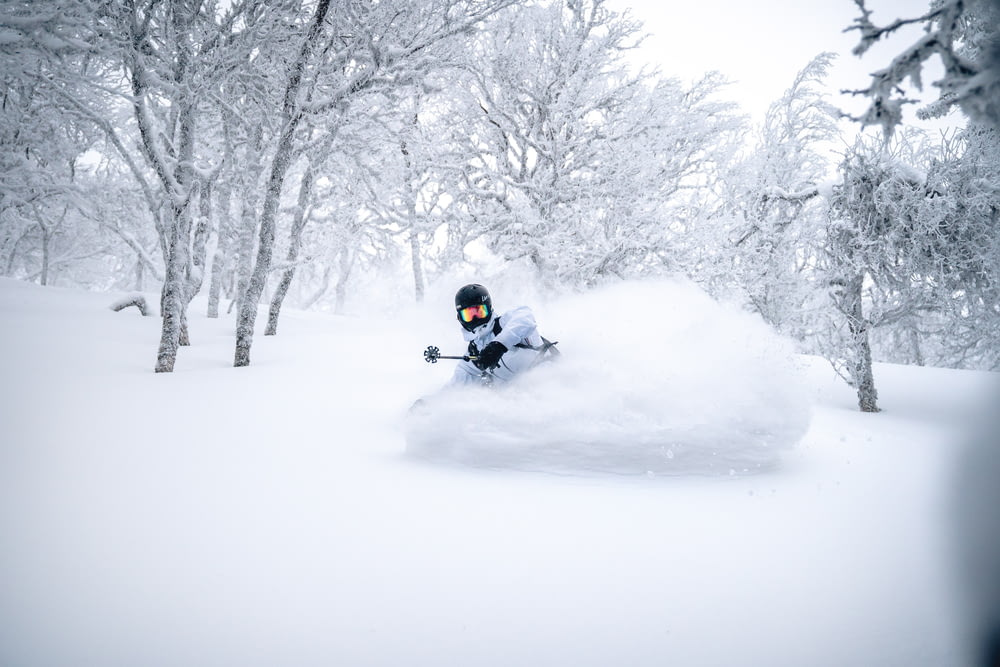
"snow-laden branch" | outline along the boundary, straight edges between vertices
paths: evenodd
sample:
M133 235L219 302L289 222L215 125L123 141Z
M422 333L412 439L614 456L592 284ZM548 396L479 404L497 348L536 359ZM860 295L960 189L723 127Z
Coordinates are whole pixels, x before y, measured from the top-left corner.
M898 19L883 27L876 26L870 20L871 10L866 9L865 0L854 0L862 14L853 24L844 30L844 32L857 31L862 35L859 43L852 51L853 55L860 56L867 52L875 43L904 26L913 24L924 23L934 20L941 16L949 9L949 5L961 4L961 0L949 2L919 17L911 19Z
M880 124L887 135L902 121L902 106L916 101L901 96L900 86L908 79L918 90L922 89L921 73L924 63L935 54L940 57L945 69L944 77L934 84L941 89L940 98L923 114L940 113L956 104L971 118L1000 127L1000 5L993 0L943 0L930 11L914 19L899 19L884 27L874 26L864 0L854 0L863 14L846 31L858 30L861 34L861 40L854 50L856 55L864 54L874 43L905 25L920 24L925 25L925 34L895 57L888 66L872 74L871 84L867 88L842 92L870 97L872 101L868 109L859 116L852 118L866 125Z
M110 309L116 312L119 312L129 307L136 307L143 316L150 316L152 312L147 303L144 296L136 294L124 297L114 302L110 305Z
M116 129L108 119L82 103L73 95L54 83L51 76L40 76L42 81L49 84L49 88L74 110L102 131L125 163L142 192L147 205L157 223L158 232L163 232L159 228L157 211L159 207L151 188L142 172L134 161L130 152L125 146Z
M126 243L133 251L145 267L151 271L156 281L162 283L165 278L163 273L150 255L134 235L124 229L116 222L113 224L103 219L100 224L114 233Z
M808 185L796 191L789 191L783 188L776 186L771 187L761 193L761 197L764 201L773 199L790 202L803 202L820 195L820 189L814 185Z

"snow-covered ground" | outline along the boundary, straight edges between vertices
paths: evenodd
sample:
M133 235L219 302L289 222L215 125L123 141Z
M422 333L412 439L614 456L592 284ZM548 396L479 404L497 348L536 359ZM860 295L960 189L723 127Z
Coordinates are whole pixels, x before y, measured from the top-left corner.
M446 288L418 309L380 303L364 318L287 311L277 337L256 336L250 368L232 369L232 321L206 319L198 300L190 311L193 346L182 350L174 374L153 374L160 320L107 308L119 296L0 282L0 665L57 665L976 665L970 653L983 605L998 598L997 472L998 374L878 365L881 414L857 413L853 395L821 361L796 358L757 321L711 302L685 284L629 285L534 305L544 335L559 340L564 359L517 389L459 395L422 423L406 417L413 400L436 392L451 372L446 362L426 366L420 353L428 343L457 354L463 349Z

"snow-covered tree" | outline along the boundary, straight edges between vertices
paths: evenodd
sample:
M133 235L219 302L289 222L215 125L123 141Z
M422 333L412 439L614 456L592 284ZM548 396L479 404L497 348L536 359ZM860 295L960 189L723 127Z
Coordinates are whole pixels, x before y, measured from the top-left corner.
M926 355L920 346L932 340L939 355L951 346L954 361L960 359L958 352L963 349L967 359L996 359L997 282L1000 266L996 225L998 206L997 168L979 162L973 152L965 151L957 161L940 159L938 147L905 134L892 141L861 140L850 150L841 166L842 181L833 189L820 269L826 283L832 287L832 302L839 316L824 334L833 336L823 351L843 370L845 378L858 389L862 410L877 410L876 395L871 369L872 337L890 334L896 342L905 344L909 361L921 361ZM978 172L978 178L958 173L970 169Z
M97 140L93 127L80 119L72 105L55 98L50 80L58 75L61 68L79 67L84 51L72 33L59 30L59 22L46 12L32 11L21 3L6 2L0 6L0 82L4 86L0 110L0 267L4 274L31 278L47 285L56 254L62 254L56 245L72 243L85 201L78 180L81 158ZM78 25L79 15L72 7L66 10L67 20ZM80 229L82 241L89 234Z
M329 158L331 145L337 138L337 133L327 133L323 141L304 151L305 156L304 165L298 179L297 192L295 203L291 210L291 221L285 255L285 263L281 271L281 276L271 299L265 335L275 335L282 306L296 274L303 245L304 232L312 216L313 207L316 203L316 182L318 172L324 160Z
M123 1L108 8L106 28L114 35L111 54L119 59L126 78L143 158L154 173L162 196L162 240L166 257L166 268L161 300L162 331L156 366L156 372L172 372L178 348L186 339L186 308L191 299L193 285L200 285L200 275L192 276L193 259L200 255L201 243L192 248L192 235L196 228L195 202L218 161L215 151L200 137L199 130L206 112L204 101L214 88L223 31L209 12L215 5L180 0L171 3L142 5Z
M468 133L476 158L470 162L468 182L482 203L476 217L482 218L489 247L505 260L526 260L544 280L584 284L643 271L669 262L670 224L691 208L691 198L703 193L722 148L739 125L730 106L714 99L724 82L713 74L687 88L676 80L631 73L625 55L641 39L639 23L612 11L603 0L570 0L530 6L497 18L478 46L472 93L479 109L478 126Z
M427 77L423 89L392 105L394 114L379 116L378 126L370 129L368 150L357 158L368 194L364 207L368 219L385 233L396 237L408 256L416 301L422 300L427 282L442 268L441 251L434 242L442 233L452 235L468 224L468 195L463 182L464 166L470 156L461 150L466 144L460 136L464 124L454 109L455 96L445 80L454 69Z
M349 2L332 6L328 0L319 0L296 48L284 81L282 102L279 110L280 128L267 172L261 215L257 254L246 295L238 314L235 366L248 366L258 305L271 268L279 205L285 177L301 145L297 132L304 118L321 116L349 106L360 97L398 89L418 83L424 74L440 65L441 49L446 51L475 26L514 0L425 0L416 3L402 0L374 4Z
M923 232L918 269L925 278L925 284L934 294L935 311L914 326L917 330L909 338L925 346L919 356L937 365L1000 370L1000 161L1000 134L995 130L972 126L942 146L941 154L931 161L927 169L925 192L918 211L918 220Z
M304 116L300 96L309 85L307 77L308 70L314 66L314 54L322 50L324 28L330 9L330 0L319 0L314 13L305 28L297 50L297 54L287 74L280 113L281 124L269 170L260 221L260 238L254 268L239 310L236 333L235 367L250 365L249 355L258 306L270 268L274 245L277 213L285 178L294 156L296 131Z
M818 87L824 81L834 54L820 54L800 72L784 95L771 104L757 133L756 144L745 157L729 167L723 182L723 212L713 218L713 223L722 226L726 233L725 239L714 244L713 251L719 259L712 272L724 274L711 282L737 285L752 307L774 326L783 329L801 315L804 292L811 287L807 276L813 258L807 248L814 246L812 238L821 226L824 204L820 195L820 186L829 176L828 149L837 135L836 114Z
M356 166L346 168L342 165L338 168L336 181L326 176L318 179L316 187L316 203L311 213L313 224L305 231L309 237L305 242L312 250L316 261L300 265L300 272L303 276L300 303L302 307L309 308L316 306L338 313L346 313L350 298L358 286L358 279L371 272L379 262L385 259L384 252L392 245L392 236L373 218L368 205L370 191L366 185L364 170Z
M894 191L882 185L899 180L885 160L869 160L867 169L874 194L870 199L879 211L870 218L881 221L883 242L872 244L884 256L881 265L862 282L871 315L863 319L870 326L882 324L877 336L893 347L893 360L991 368L997 365L997 329L1000 232L997 223L997 131L1000 127L1000 5L996 0L935 0L922 16L900 19L884 27L874 25L863 0L855 0L862 14L852 27L862 34L856 53L861 56L871 45L907 24L922 24L925 34L897 56L887 67L874 73L869 88L857 92L873 99L868 111L858 119L867 124L879 124L887 135L900 123L902 106L913 101L903 98L902 84L907 80L921 89L924 62L936 54L946 70L941 80L933 83L942 91L938 100L918 111L918 116L933 118L957 106L969 117L969 128L957 139L944 139L937 154L918 162L921 167L903 179L913 186ZM865 254L856 249L864 245L856 242L855 257ZM840 241L853 240L842 232ZM831 245L844 251L843 242Z
M861 38L853 53L863 55L875 43L908 24L921 24L924 28L923 36L896 56L888 66L873 73L870 86L855 92L871 98L871 106L857 119L864 123L881 125L888 134L901 122L903 104L914 102L900 94L901 86L907 79L919 90L923 85L922 73L924 64L931 56L938 55L946 72L941 80L933 84L940 89L940 98L924 113L935 116L957 104L972 120L1000 129L1000 0L934 0L927 12L917 17L898 19L885 26L877 26L871 22L865 0L854 0L862 13L849 29L859 31Z
M402 163L400 194L397 213L409 247L416 301L423 301L426 279L426 266L423 249L426 239L432 239L437 228L453 220L456 208L452 193L456 191L456 176L461 170L451 145L438 139L447 135L442 119L436 118L422 121L419 106L423 100L419 97L413 101L417 106L412 115L402 123L399 129L399 150Z
M830 319L822 320L823 309L819 303L810 315L820 315L810 338L817 351L830 359L850 385L857 388L861 410L877 411L877 393L871 364L874 357L893 362L990 369L1000 367L1000 257L1000 167L996 162L997 140L994 130L968 130L940 145L916 130L897 133L892 140L861 138L847 154L840 168L841 182L833 187L829 202L828 223L814 251L818 261L815 286L829 290Z
M835 188L830 207L830 218L825 247L826 255L824 264L834 306L841 317L840 322L832 323L837 334L835 348L830 353L838 370L849 384L857 390L860 409L865 412L878 412L877 395L872 367L870 332L876 324L866 304L867 289L879 283L885 274L886 263L892 261L883 239L898 228L894 215L885 208L894 204L883 195L919 186L894 169L877 147L859 142L845 158L841 166L842 182Z

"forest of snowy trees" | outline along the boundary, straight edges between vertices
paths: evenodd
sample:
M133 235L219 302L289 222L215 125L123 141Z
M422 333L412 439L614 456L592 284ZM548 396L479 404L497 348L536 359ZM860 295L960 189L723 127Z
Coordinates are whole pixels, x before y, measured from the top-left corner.
M664 71L636 67L627 56L643 35L642 25L598 0L386 0L374 2L315 0L4 0L0 6L0 74L5 84L0 119L0 275L47 285L159 292L163 328L154 370L168 373L189 337L185 315L195 295L207 296L208 316L235 316L234 365L248 365L259 309L267 312L267 334L277 333L282 303L341 311L380 275L407 276L404 298L420 300L434 278L481 265L517 267L552 289L582 289L615 280L662 275L685 275L719 298L737 300L811 353L827 357L858 391L861 410L878 410L871 360L1000 370L1000 57L998 0L935 0L924 13L881 28L871 23L864 2L858 1L859 52L908 22L925 26L925 36L867 82L871 108L848 129L821 93L832 55L816 54L757 125L750 125L716 72L686 84ZM956 106L967 118L962 132L930 136L901 125L901 82L921 84L921 65L932 56L946 64L940 99L920 113L941 114Z

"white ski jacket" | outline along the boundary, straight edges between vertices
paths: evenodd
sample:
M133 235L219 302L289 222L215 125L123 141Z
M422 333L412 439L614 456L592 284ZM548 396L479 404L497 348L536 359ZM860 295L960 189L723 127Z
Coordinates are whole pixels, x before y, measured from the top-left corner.
M463 330L463 337L468 342L474 343L477 349L481 350L494 340L502 343L508 350L501 358L498 366L490 371L495 379L506 381L530 367L536 362L543 349L543 340L537 329L535 318L530 308L521 306L498 316L494 316L471 332ZM458 385L482 382L482 373L471 361L459 361L451 380L450 385Z

